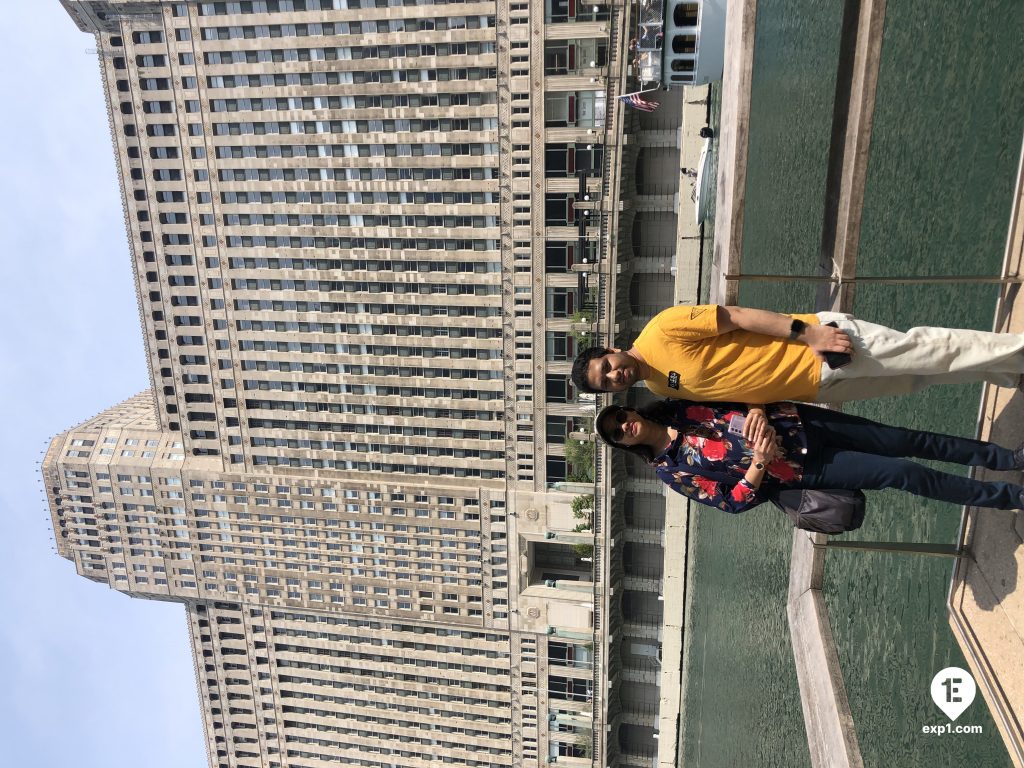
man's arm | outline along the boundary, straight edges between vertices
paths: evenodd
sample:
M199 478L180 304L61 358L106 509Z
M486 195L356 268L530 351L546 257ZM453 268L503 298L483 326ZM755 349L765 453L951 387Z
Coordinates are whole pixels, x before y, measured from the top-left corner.
M738 329L773 337L789 338L793 319L789 316L765 310L731 306L718 306L717 313L718 328L720 333L726 333ZM853 348L849 336L841 330L830 326L808 324L797 338L808 345L820 358L826 352L838 352L852 354Z

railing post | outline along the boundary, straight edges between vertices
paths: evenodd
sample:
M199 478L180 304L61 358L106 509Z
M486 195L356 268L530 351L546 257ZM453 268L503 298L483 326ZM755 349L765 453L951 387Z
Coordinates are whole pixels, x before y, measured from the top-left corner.
M958 559L971 556L968 550L957 545L930 543L863 541L842 541L830 539L823 544L815 543L816 548L836 550L881 552L905 554L915 554Z

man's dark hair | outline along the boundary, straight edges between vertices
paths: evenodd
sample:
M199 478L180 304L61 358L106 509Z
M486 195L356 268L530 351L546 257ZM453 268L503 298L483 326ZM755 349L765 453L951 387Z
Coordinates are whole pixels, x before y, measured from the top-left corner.
M597 394L607 391L592 387L587 380L588 364L594 359L599 358L614 351L609 348L598 347L594 346L585 349L578 354L574 360L571 372L571 381L578 390L586 393Z

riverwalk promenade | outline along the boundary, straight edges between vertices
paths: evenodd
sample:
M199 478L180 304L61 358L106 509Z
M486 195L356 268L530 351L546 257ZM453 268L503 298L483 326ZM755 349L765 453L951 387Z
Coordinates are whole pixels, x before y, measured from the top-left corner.
M1024 766L1024 581L1024 513L994 513L990 510L966 509L960 544L970 553L958 562L953 574L949 598L950 624L986 702L989 706L1015 766ZM1024 393L990 386L985 388L979 418L979 436L1006 445L1017 445L1024 436ZM1024 277L1024 180L1019 172L1004 274ZM999 331L1024 333L1024 296L1016 284L1004 289L994 324Z
M791 286L788 301L814 294L814 308L858 312L866 305L879 310L884 305L866 301L883 293L890 298L888 323L908 325L938 309L911 306L913 297L938 296L943 287L979 292L977 318L989 307L989 320L973 322L1001 331L1024 332L1024 300L1019 290L1024 248L1020 131L1009 142L1013 167L1000 169L1003 178L1013 173L1012 195L1003 195L998 212L980 211L997 222L1010 211L1002 263L998 270L964 268L964 262L932 262L930 253L901 253L881 267L870 259L874 233L865 222L883 221L876 216L884 159L895 162L879 139L891 130L886 121L896 89L885 56L894 58L899 20L883 0L847 3L835 19L834 46L823 58L835 55L835 79L829 85L831 118L817 137L824 152L819 171L808 173L822 190L808 208L817 211L818 259L802 269L765 269L763 252L772 244L752 241L766 192L752 184L747 172L765 161L757 156L765 123L760 122L756 62L765 58L762 5L758 0L737 0L729 4L718 152L719 169L711 300L736 305L753 296L768 296L763 305L782 310L808 307L776 307L780 293L757 292L758 285ZM1024 589L1019 576L1024 560L1024 517L1023 513L965 510L956 540L931 541L942 549L960 548L964 556L950 560L945 582L949 625L965 661L949 658L949 652L917 648L911 685L920 685L919 700L927 696L927 670L938 672L947 661L967 663L1006 749L1006 759L990 751L972 765L1024 765ZM857 716L871 697L884 696L884 685L862 684L867 672L849 666L856 653L836 641L828 601L822 594L831 569L850 569L851 558L875 557L854 551L829 551L822 538L794 532L788 604L789 626L811 766L859 766L876 763L880 751L891 764L914 765L917 755L898 752L903 746L869 745L874 761L863 758L865 743L879 740ZM982 391L976 434L1007 445L1018 445L1024 432L1024 393L987 386ZM896 559L924 556L903 553L870 560L880 568ZM925 722L899 723L902 728L947 721L937 710ZM859 705L851 706L850 681L857 683ZM906 218L919 227L925 216L911 210ZM940 201L928 216L958 215L943 209ZM901 138L912 148L914 137L905 129ZM949 100L968 97L951 89ZM942 641L941 627L932 633L929 637ZM972 746L955 745L969 756ZM892 594L881 593L878 600L891 601ZM986 150L983 138L972 146ZM928 417L942 424L941 413ZM870 708L886 711L876 700ZM928 713L928 701L916 710Z

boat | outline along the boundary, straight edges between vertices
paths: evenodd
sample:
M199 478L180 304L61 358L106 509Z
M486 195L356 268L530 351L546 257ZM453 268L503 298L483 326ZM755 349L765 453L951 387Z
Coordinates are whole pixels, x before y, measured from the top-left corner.
M724 65L725 28L727 0L641 0L634 36L632 40L635 70L643 90L660 86L666 88L706 84L721 79Z
M706 138L702 148L697 168L697 174L694 189L695 216L697 226L701 225L707 216L710 203L715 192L714 185L715 174L711 161L711 138Z

